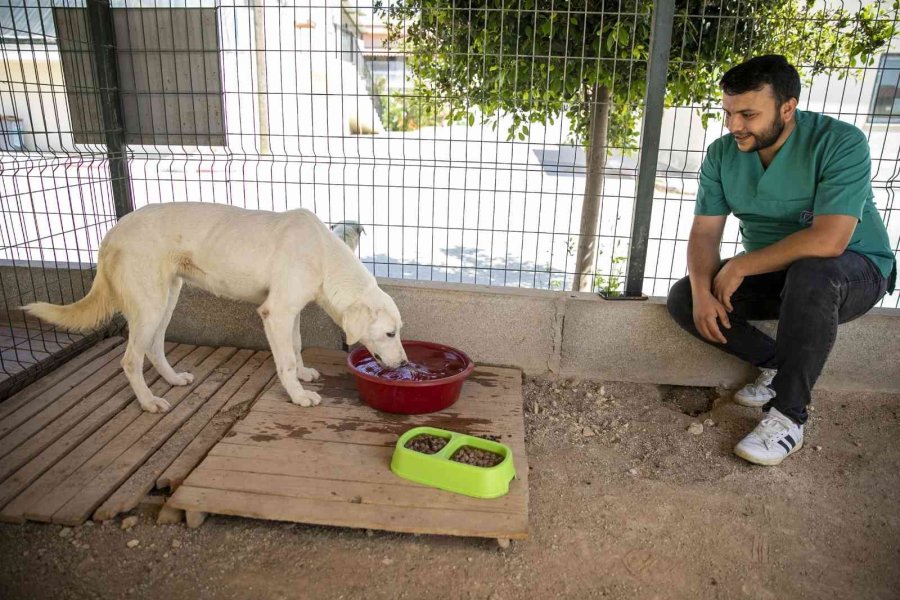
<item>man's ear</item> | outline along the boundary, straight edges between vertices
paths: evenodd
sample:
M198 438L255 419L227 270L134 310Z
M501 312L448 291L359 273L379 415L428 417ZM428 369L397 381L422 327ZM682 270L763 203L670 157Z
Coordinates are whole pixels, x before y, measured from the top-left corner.
M365 333L368 326L372 320L370 308L360 302L356 302L349 307L342 316L342 321L341 326L345 333L347 344L350 345L357 343Z
M794 119L797 106L798 106L798 100L795 98L789 98L786 102L782 104L781 109L781 117L784 122L788 122Z

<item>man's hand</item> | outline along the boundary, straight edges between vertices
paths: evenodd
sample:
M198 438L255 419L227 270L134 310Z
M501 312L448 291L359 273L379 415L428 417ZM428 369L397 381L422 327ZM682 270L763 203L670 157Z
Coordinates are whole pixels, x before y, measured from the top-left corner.
M731 296L739 287L743 281L744 275L740 267L742 257L738 256L730 260L724 264L715 277L713 283L713 292L717 301L726 308L728 312L732 312Z
M725 328L730 329L731 327L726 308L710 293L697 294L693 302L693 315L695 326L703 337L711 342L726 343L726 339L719 328L719 320Z

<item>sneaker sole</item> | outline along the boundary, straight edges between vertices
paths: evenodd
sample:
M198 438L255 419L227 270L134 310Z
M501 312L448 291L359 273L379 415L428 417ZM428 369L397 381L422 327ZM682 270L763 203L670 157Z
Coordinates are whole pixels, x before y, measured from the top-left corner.
M740 395L736 392L733 396L734 403L742 406L754 408L759 408L764 406L772 400L775 396L761 400Z
M780 459L762 459L748 454L737 448L734 449L734 454L743 459L751 463L763 466L777 466L788 457L802 448L804 443L802 439L790 452Z

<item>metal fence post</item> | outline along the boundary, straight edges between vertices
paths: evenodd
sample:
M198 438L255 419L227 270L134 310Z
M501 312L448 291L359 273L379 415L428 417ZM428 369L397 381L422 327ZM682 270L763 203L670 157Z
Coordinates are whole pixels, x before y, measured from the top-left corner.
M651 33L651 44L648 70L646 99L641 138L638 177L625 292L625 296L630 298L643 297L642 289L643 284L660 141L660 130L663 116L667 74L675 7L674 0L662 0L654 3L654 16Z
M126 148L124 132L124 124L121 111L115 38L109 0L86 0L87 22L94 59L97 85L99 89L99 97L103 131L107 150L113 196L117 219L134 210L129 171L125 154Z

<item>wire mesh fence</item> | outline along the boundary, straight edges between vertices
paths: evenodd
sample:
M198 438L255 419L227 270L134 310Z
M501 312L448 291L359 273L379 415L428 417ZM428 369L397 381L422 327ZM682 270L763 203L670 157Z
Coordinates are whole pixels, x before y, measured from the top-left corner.
M686 250L699 168L708 144L723 134L717 80L728 67L755 53L783 52L805 77L800 106L856 124L870 140L874 196L896 252L900 251L898 76L900 69L897 6L892 2L807 4L790 0L753 0L742 2L675 1L665 89L648 86L655 3L643 0L368 1L314 0L0 0L0 177L4 312L0 321L24 323L16 306L35 297L55 301L82 296L102 236L126 210L157 202L204 201L268 210L312 209L325 223L355 220L365 228L357 253L376 276L561 290L578 288L620 294L635 266L632 251L640 158L651 150L640 137L645 108L657 97L665 100L655 172L643 275L643 293L660 296L686 272ZM0 377L24 370L17 346L3 340ZM741 251L738 224L730 218L722 246L723 257ZM41 282L27 283L10 273L23 268ZM885 297L882 306L900 307L900 294ZM26 324L43 334L61 336L36 323ZM70 265L86 265L72 281Z

